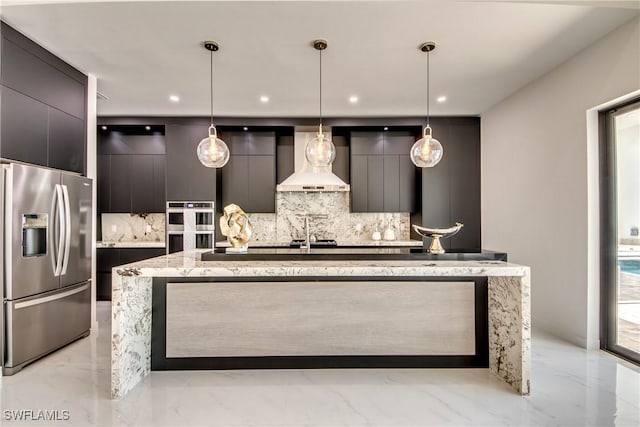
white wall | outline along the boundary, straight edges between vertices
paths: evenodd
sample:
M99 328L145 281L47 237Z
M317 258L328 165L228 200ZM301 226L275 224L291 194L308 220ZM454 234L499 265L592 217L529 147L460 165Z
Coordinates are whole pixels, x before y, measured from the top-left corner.
M597 235L597 206L589 196L597 197L597 181L587 174L596 172L590 159L597 151L597 143L587 143L587 109L640 89L640 18L635 18L556 68L482 114L482 228L484 248L507 251L510 261L532 266L532 326L534 330L543 330L585 347L597 347L597 307L588 291L593 290L597 294L598 269L588 265L597 261L597 251L588 246L592 236Z

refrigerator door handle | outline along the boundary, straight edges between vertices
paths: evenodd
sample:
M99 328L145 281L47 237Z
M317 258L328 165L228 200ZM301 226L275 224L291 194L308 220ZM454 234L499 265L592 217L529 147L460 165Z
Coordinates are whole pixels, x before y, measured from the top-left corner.
M49 245L50 256L52 268L56 277L57 275L56 273L57 269L57 263L58 265L56 254L56 243L54 239L55 234L54 229L58 227L57 212L58 214L57 208L58 210L57 204L58 200L57 185L56 187L56 191L53 192L51 201L50 214L52 217L53 224L51 228L47 231L47 238Z
M64 222L65 226L64 241L64 254L62 264L62 268L61 275L66 274L69 258L71 238L71 212L69 198L68 187L65 185L61 185L63 197L64 207Z
M66 235L66 222L64 219L66 216L64 203L62 191L62 185L56 184L55 188L56 192L57 204L56 203L57 210L57 214L56 216L60 231L58 235L57 248L57 254L56 267L54 273L56 277L61 275L63 258L63 254L65 241L63 240Z

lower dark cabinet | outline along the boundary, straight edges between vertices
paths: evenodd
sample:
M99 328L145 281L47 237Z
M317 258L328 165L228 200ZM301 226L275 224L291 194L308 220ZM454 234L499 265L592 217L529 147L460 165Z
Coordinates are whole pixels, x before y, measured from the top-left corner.
M165 255L165 248L98 248L96 256L96 267L97 271L96 278L96 299L99 301L111 301L111 296L112 268L121 265L159 256Z

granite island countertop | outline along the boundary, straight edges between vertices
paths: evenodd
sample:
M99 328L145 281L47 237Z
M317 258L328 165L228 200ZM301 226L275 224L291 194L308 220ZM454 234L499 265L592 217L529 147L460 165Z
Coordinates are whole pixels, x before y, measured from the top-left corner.
M424 243L420 240L416 240L412 239L408 240L380 240L376 241L372 240L342 240L338 239L336 242L338 247L422 247ZM266 240L264 241L250 241L248 244L249 247L289 247L291 241L272 241ZM216 247L228 247L231 245L225 240L216 242Z
M357 281L367 277L376 277L380 280L396 280L400 277L423 280L431 278L459 278L488 277L489 369L521 394L529 394L530 386L530 267L499 261L379 260L256 261L202 261L201 255L206 249L170 254L113 268L112 297L112 319L111 394L114 399L122 397L151 372L151 323L153 278L207 278L212 286L229 278L251 278L255 282L264 282L266 286L277 277L281 282L298 277L317 277L321 284L324 278L350 277Z
M499 261L419 260L340 260L286 261L282 260L264 261L244 260L202 261L202 254L208 250L198 249L192 251L180 252L147 259L114 268L114 272L121 276L170 277L227 276L293 276L297 275L318 276L484 276L526 276L530 267Z

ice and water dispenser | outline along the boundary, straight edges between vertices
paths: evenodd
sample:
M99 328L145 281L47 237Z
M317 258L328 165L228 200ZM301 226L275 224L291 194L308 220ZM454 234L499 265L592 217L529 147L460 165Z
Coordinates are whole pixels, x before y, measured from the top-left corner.
M22 214L22 257L33 257L46 255L47 251L48 223L48 214Z

